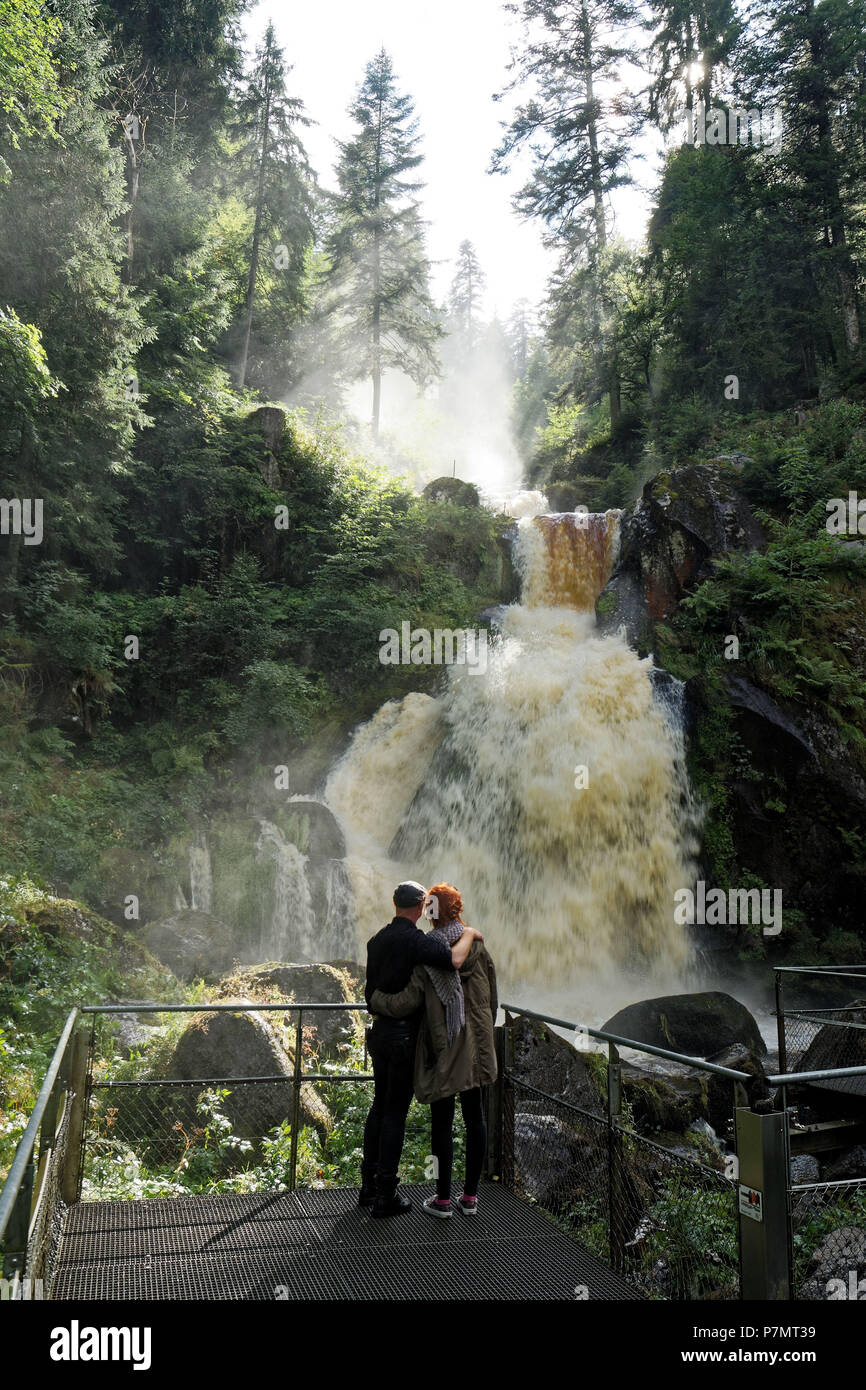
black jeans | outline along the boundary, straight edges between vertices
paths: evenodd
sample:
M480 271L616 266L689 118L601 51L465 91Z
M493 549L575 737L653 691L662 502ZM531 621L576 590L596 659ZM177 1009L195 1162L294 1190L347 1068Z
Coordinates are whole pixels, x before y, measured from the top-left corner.
M363 1151L362 1179L366 1188L375 1185L380 1195L391 1196L397 1189L398 1167L404 1141L406 1119L412 1096L417 1030L406 1026L380 1025L377 1021L368 1032L368 1051L372 1062L374 1077L374 1097L365 1125Z
M464 1191L466 1196L476 1196L483 1166L487 1140L487 1130L482 1102L481 1087L460 1093L461 1108L466 1132L466 1169ZM453 1160L453 1123L456 1097L451 1096L431 1103L431 1144L433 1155L438 1161L437 1196L444 1199L450 1197Z

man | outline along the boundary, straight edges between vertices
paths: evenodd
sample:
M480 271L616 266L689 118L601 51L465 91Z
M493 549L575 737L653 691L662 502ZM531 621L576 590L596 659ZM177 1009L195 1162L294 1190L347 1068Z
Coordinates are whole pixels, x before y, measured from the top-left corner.
M374 1097L365 1127L360 1206L370 1207L372 1216L378 1218L394 1216L411 1209L411 1201L397 1193L399 1161L404 1140L406 1116L412 1099L415 1051L422 1012L420 1008L404 1020L375 1016L368 1034L368 1048L374 1072ZM417 923L422 914L427 890L419 883L410 880L397 886L393 899L396 912L395 919L368 941L365 995L368 1005L375 989L394 994L406 988L415 965L423 964L445 969L460 969L476 939L482 934L468 927L451 949L441 940L417 930Z

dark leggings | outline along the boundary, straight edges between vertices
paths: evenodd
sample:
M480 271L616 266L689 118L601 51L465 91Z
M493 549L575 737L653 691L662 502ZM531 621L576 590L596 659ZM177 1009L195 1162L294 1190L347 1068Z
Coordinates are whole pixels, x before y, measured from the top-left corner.
M459 1094L466 1133L466 1168L464 1194L476 1197L486 1150L487 1132L480 1086ZM453 1124L455 1108L455 1095L431 1103L431 1145L434 1158L438 1161L437 1181L437 1196L443 1199L450 1198L453 1160Z

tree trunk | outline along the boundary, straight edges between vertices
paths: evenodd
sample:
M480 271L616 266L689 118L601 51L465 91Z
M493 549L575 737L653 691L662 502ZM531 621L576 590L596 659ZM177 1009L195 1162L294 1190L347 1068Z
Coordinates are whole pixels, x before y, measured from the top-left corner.
M686 55L685 74L687 119L688 125L688 143L694 145L696 141L696 131L694 111L694 90L692 80L692 66L694 59L694 48L691 21L691 17L687 14L685 25Z
M604 252L607 243L606 222L603 200L603 185L601 165L599 156L598 117L594 95L593 66L593 42L587 9L585 3L580 10L584 44L584 78L586 91L593 205L597 252ZM608 351L605 347L605 354L608 358L607 369L609 391L611 426L615 424L620 415L620 384L616 359L608 357Z
M380 90L378 108L378 122L376 152L374 207L373 288L373 320L372 331L373 353L373 400L372 427L374 439L378 441L380 429L382 372L381 349L381 249L382 233L380 218L383 98Z
M847 244L844 204L841 195L838 156L833 143L830 110L830 94L825 90L824 77L826 66L823 38L823 20L816 21L811 0L807 11L810 23L809 40L810 57L816 77L815 109L819 149L821 153L821 171L818 182L826 221L825 235L833 253L845 344L848 354L853 355L860 347L861 335L855 271Z
M121 278L123 283L128 285L132 284L132 269L134 257L134 219L139 187L140 170L133 135L125 123L122 123L128 152L129 174L129 202L126 219L126 259L123 266Z
M265 102L263 124L262 145L250 267L246 294L242 352L239 370L239 385L242 390L246 380L247 367L260 249L261 227L263 211L265 176L271 95L270 70L266 69Z
M586 94L592 189L594 217L598 250L603 250L606 245L606 226L603 202L603 190L601 166L598 149L598 123L594 93L593 70L593 51L592 36L586 4L581 7L581 21L584 43L584 75Z

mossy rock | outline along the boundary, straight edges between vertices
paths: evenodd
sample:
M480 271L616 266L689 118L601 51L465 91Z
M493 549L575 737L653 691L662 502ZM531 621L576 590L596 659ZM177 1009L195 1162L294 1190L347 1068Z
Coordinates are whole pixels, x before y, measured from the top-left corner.
M767 1050L756 1021L748 1009L730 995L720 991L706 991L661 997L640 1001L621 1010L604 1024L604 1030L626 1038L675 1051L690 1056L706 1057L733 1043L745 1043L761 1056Z
M427 484L423 490L423 495L433 502L446 502L465 507L476 508L480 506L480 499L478 491L474 484L452 477L443 476L436 479Z

